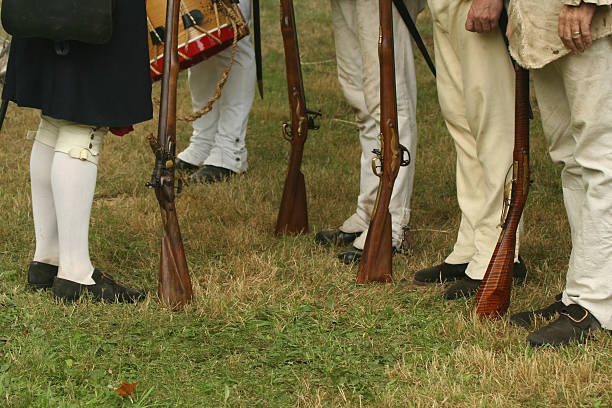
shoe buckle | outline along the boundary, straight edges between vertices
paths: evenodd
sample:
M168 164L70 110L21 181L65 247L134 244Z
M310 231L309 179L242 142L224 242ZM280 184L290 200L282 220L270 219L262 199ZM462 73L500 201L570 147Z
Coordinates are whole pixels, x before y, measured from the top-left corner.
M561 314L559 315L563 315L567 317L575 323L580 323L584 321L588 316L589 314L588 310L585 310L585 313L583 317L579 319L576 319L573 317L568 313L564 311L559 313Z

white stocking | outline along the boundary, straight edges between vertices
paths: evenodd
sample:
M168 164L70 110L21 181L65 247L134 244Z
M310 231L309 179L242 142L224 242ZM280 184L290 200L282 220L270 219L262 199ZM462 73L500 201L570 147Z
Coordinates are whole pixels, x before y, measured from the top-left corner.
M94 269L89 256L88 239L90 216L97 176L97 166L89 161L83 161L71 157L64 153L56 152L54 156L51 172L51 179L57 219L59 242L59 249L60 265L58 273L58 277L75 282L88 285L95 284L92 278L92 274Z
M51 170L54 154L54 149L46 144L35 141L31 152L30 168L33 216L36 241L36 247L33 260L39 262L55 265L59 265L58 232L56 214L51 184Z

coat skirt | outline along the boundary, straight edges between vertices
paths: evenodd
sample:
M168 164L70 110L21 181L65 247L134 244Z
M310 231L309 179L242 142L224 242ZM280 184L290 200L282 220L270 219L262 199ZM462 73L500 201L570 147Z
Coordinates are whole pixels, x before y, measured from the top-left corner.
M116 0L113 18L113 35L108 44L93 45L71 40L69 55L61 56L56 54L54 41L43 39L25 39L13 38L3 93L3 99L11 100L20 106L40 109L44 115L88 125L97 126L122 127L152 119L151 84L147 37L148 33L146 15L145 0Z

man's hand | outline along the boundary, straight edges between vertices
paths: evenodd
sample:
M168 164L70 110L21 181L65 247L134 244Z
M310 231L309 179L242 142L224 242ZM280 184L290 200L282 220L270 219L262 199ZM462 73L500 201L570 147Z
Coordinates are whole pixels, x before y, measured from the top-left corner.
M592 37L590 29L592 19L597 7L595 4L587 3L582 2L579 6L571 6L565 5L560 13L559 18L558 34L565 46L576 54L584 52L586 48L592 45Z
M466 30L479 33L485 33L489 32L498 26L498 22L503 6L503 0L474 0L468 13L465 25Z

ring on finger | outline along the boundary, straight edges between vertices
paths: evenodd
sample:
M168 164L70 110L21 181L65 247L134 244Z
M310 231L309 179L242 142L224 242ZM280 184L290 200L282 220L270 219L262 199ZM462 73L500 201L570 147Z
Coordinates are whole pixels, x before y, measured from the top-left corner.
M577 31L572 33L572 38L577 38L581 37L582 33L581 35L581 32Z

